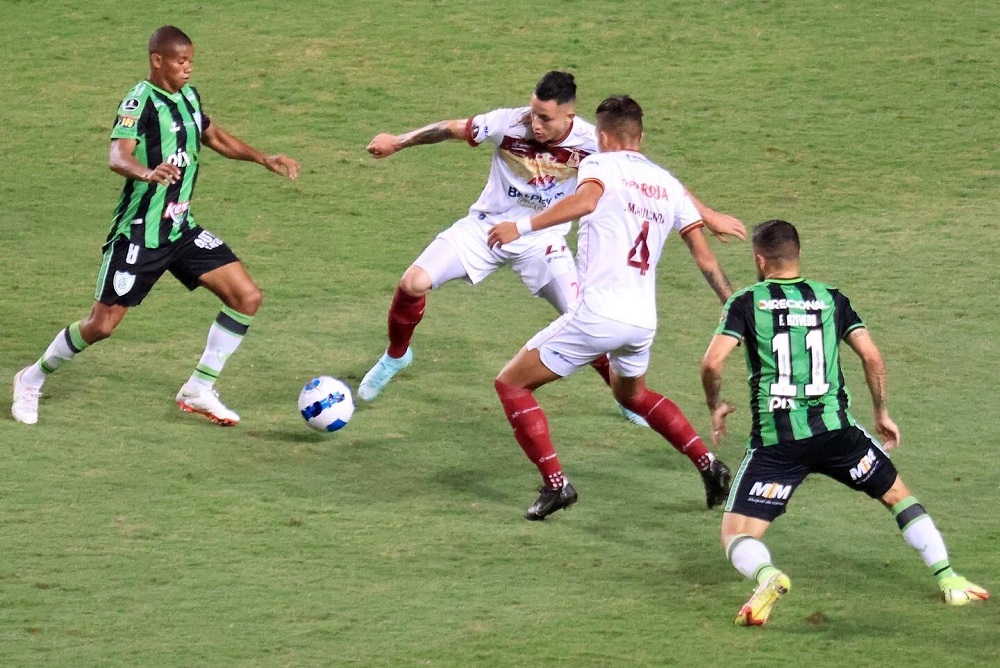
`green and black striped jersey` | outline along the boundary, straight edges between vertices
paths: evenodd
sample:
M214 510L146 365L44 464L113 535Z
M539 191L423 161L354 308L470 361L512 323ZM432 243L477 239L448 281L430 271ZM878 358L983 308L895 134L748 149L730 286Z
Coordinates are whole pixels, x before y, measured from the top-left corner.
M760 447L804 438L854 425L854 419L849 410L850 399L839 362L839 342L850 332L865 325L847 298L836 289L817 281L797 278L765 280L735 293L726 303L717 333L735 337L743 341L747 360L752 423L749 447Z
M152 169L165 161L180 168L183 177L169 186L127 179L113 217L108 242L119 236L128 237L132 242L148 248L156 248L175 242L184 231L196 225L189 208L197 178L202 133L209 127L210 119L202 113L200 97L194 87L187 85L172 95L145 80L133 86L121 103L111 135L111 139L132 139L138 141L134 154L140 163Z

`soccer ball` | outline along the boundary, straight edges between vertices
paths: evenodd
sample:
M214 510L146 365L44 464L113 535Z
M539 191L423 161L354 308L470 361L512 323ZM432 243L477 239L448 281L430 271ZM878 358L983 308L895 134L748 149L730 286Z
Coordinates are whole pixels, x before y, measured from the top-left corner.
M354 412L354 403L350 388L341 380L327 376L319 376L305 384L299 396L298 407L302 416L310 427L319 431L338 431L346 425Z

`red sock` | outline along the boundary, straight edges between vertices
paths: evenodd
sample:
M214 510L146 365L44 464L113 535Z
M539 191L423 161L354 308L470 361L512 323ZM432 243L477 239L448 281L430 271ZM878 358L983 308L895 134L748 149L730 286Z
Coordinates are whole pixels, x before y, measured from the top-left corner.
M392 300L388 316L388 331L389 345L387 349L388 355L393 358L400 358L407 352L414 330L423 317L426 301L426 296L414 297L397 288Z
M701 471L707 470L712 461L712 457L699 436L682 412L673 402L658 393L645 389L633 398L627 408L637 413L646 419L652 429L664 437L680 452L686 456Z
M542 476L545 484L551 488L556 489L563 487L565 483L560 464L550 437L547 421L544 413L530 391L510 385L497 380L495 384L496 391L503 407L506 416L513 429L515 438L530 461L535 464Z
M606 385L610 386L610 362L607 355L602 355L591 362L591 365L602 378Z

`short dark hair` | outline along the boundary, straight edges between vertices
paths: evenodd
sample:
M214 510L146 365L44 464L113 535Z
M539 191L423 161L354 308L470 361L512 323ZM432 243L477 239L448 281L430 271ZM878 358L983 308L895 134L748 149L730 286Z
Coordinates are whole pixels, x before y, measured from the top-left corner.
M600 103L595 114L597 123L601 130L609 133L621 139L638 142L642 136L643 128L643 111L640 105L628 95L616 95L607 98Z
M162 54L166 51L174 48L178 46L187 46L193 44L192 40L185 33L175 26L169 25L165 25L156 30L151 36L148 43L148 49L150 54L157 53Z
M754 251L768 260L779 261L789 261L798 259L800 252L800 242L796 228L789 222L778 219L773 219L761 223L754 228L752 235L752 242Z
M543 76L536 86L534 93L537 98L542 101L555 100L559 105L575 101L576 97L576 86L573 74L560 71L550 71Z

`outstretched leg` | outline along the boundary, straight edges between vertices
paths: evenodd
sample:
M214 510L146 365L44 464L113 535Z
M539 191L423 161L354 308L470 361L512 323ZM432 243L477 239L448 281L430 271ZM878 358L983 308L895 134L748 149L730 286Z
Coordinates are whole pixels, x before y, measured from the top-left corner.
M531 350L523 348L504 368L495 381L495 388L516 440L529 460L538 468L543 480L539 498L528 510L525 516L527 520L541 520L559 509L568 507L577 501L577 493L565 477L551 439L546 416L532 394L534 389L559 378L542 363L537 349Z
M412 363L413 353L410 345L414 332L424 315L427 295L432 289L452 280L469 277L457 253L450 243L437 237L405 271L398 284L390 305L387 328L388 332L388 345L385 352L363 378L358 389L358 398L370 402L377 397L393 377Z
M176 395L175 401L182 410L203 415L219 425L226 426L238 424L241 417L222 402L213 387L227 361L240 345L263 301L262 293L242 264L238 260L204 273L199 280L200 284L207 288L223 302L223 306L210 327L204 351L194 371Z
M881 498L881 502L890 510L907 544L919 553L923 561L932 570L946 604L954 606L963 606L975 600L989 600L989 594L987 590L958 575L952 568L943 538L932 519L915 497L911 495L898 474L893 485Z
M612 389L619 402L645 419L651 428L662 436L678 451L689 459L701 473L706 492L706 503L710 509L722 503L728 496L731 471L707 449L702 440L679 408L667 398L646 388L644 376L632 378L619 377L616 373L612 378Z
M735 568L745 577L754 581L757 585L750 599L742 606L735 619L735 624L742 626L760 626L766 623L774 605L778 599L789 591L791 586L789 577L772 565L770 552L761 540L769 525L768 521L730 512L723 514L722 529L722 544L728 558Z
M16 421L26 424L36 424L38 419L38 408L41 389L48 375L54 372L92 344L109 337L124 317L128 310L127 306L105 304L95 301L89 314L84 320L73 323L64 328L56 335L43 354L35 363L22 369L15 375L13 383L13 398L11 412Z

